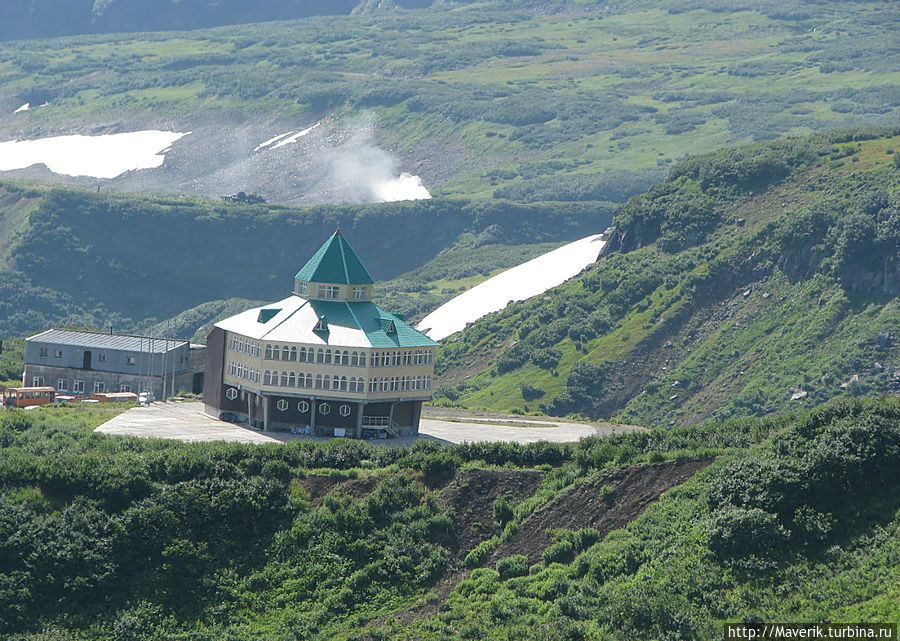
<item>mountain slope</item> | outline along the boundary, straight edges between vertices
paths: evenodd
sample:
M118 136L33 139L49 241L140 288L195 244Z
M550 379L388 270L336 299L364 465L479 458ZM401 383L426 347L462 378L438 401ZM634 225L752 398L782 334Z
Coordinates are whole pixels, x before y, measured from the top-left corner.
M900 74L895 65L900 14L896 3L885 0L864 2L660 0L614 5L584 2L441 2L422 9L375 15L331 16L181 32L99 35L0 44L0 113L0 139L33 138L62 133L113 133L150 127L194 132L175 143L163 167L120 177L107 184L122 191L177 191L212 196L251 190L274 202L314 202L316 180L328 174L330 158L363 130L374 136L369 142L394 158L398 169L421 176L432 194L519 200L625 200L660 179L668 166L686 152L699 153L726 145L842 127L891 124L900 117ZM255 152L257 145L275 136L308 128L316 122L329 145ZM47 179L45 169L22 170L17 176ZM93 4L114 10L123 0ZM172 6L196 8L196 3L180 2ZM13 114L26 102L32 109Z
M667 180L631 201L615 216L612 252L579 277L541 297L480 320L441 348L439 366L446 399L473 407L610 417L633 423L659 425L693 422L712 416L760 415L845 394L884 393L900 387L900 206L900 167L893 161L900 144L897 130L845 132L774 142L692 158L676 165Z
M473 203L447 199L360 206L326 206L302 208L192 200L182 198L111 195L66 188L45 189L8 183L0 184L0 222L14 226L0 264L0 332L18 336L55 324L113 326L123 332L148 326L204 303L229 299L276 300L292 288L295 273L337 226L343 230L376 279L391 279L438 259L438 265L453 262L453 272L434 266L405 278L405 282L478 276L485 267L491 271L516 264L522 255L544 248L542 243L569 241L605 228L610 223L614 205L607 203ZM190 335L223 309L212 305L175 321ZM387 300L401 302L402 311L416 311L414 296L409 292ZM443 294L430 297L439 302Z

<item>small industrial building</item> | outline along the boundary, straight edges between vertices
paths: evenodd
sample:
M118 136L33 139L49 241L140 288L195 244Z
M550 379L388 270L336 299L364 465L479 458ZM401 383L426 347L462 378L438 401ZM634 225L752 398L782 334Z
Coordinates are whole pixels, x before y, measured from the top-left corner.
M121 392L149 392L158 400L184 392L200 393L202 389L205 363L205 347L182 340L125 335L79 330L51 329L26 339L23 386L52 386L60 394L89 397L94 394Z
M340 231L331 236L295 276L293 294L285 299L235 315L216 324L208 336L204 401L207 414L269 430L288 430L316 435L379 438L417 434L423 401L431 400L436 342L405 323L403 317L386 311L371 301L374 280Z

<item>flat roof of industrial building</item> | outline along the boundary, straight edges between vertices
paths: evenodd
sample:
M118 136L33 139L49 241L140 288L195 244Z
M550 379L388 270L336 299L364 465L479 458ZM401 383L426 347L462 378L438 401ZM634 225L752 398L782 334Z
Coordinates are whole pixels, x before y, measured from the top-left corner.
M188 344L188 340L125 335L83 330L51 329L25 339L28 341L50 343L80 347L150 353L165 353L183 345Z

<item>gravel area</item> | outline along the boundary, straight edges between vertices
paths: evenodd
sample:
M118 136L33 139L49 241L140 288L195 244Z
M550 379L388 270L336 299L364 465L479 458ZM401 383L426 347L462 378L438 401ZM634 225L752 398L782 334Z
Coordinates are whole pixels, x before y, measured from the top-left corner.
M329 440L325 438L296 435L282 432L263 432L218 420L204 414L202 402L160 402L127 410L94 430L103 433L149 438L175 439L185 441L227 441L265 443L275 443L298 439ZM530 417L474 416L467 418L460 411L450 420L422 418L419 438L454 443L480 441L504 441L525 443L543 440L557 442L576 441L583 437L636 429L630 426L596 425L564 421L534 419ZM372 442L388 445L409 444L417 439L412 437Z

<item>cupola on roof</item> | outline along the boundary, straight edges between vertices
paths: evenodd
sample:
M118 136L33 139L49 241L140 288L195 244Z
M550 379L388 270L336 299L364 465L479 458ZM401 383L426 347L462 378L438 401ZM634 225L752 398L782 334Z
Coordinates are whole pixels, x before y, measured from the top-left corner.
M315 283L328 283L333 284L356 285L374 284L374 280L347 240L341 234L338 229L319 249L296 275L295 279Z

